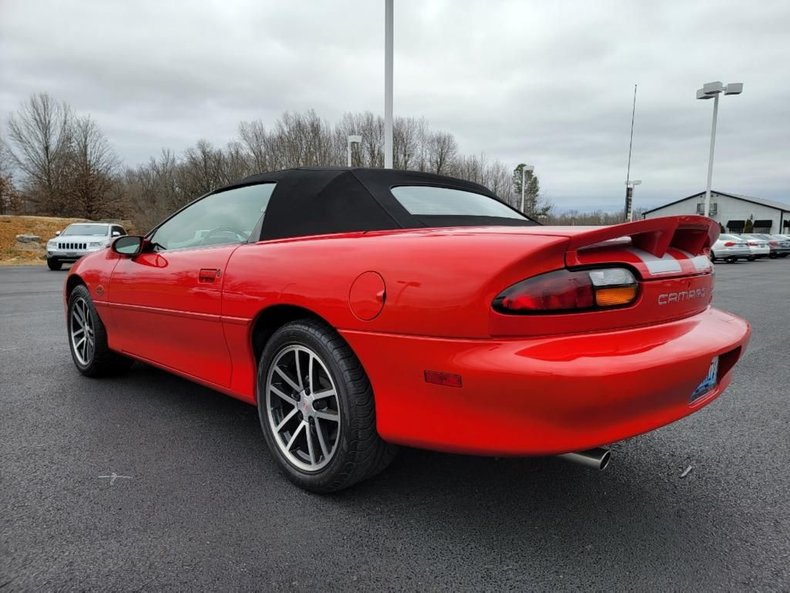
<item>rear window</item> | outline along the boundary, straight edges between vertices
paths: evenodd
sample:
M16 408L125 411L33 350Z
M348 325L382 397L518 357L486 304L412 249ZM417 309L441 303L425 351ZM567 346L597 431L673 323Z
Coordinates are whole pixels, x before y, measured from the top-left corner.
M461 216L505 218L527 221L526 217L495 199L485 195L462 190L443 187L429 186L400 186L391 188L391 192L397 200L410 214L418 216Z

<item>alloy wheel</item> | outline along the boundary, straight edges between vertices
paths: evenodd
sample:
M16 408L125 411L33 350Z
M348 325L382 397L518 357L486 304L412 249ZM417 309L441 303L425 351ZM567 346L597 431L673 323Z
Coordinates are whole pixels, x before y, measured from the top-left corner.
M93 359L95 351L95 329L89 303L84 298L80 297L73 301L70 318L70 329L71 347L78 362L83 366L88 366Z
M302 344L293 344L285 347L278 352L268 370L265 386L265 402L268 421L278 449L291 464L302 471L313 472L321 470L332 460L338 445L341 428L340 408L336 385L326 366L317 353Z

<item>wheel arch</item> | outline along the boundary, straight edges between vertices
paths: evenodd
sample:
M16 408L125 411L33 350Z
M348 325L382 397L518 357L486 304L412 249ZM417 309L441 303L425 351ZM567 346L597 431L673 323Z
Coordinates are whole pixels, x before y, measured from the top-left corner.
M265 347L270 338L275 331L287 323L300 319L312 319L320 321L331 327L330 323L312 310L300 306L285 304L276 304L261 310L256 316L251 327L250 338L255 368L256 368Z
M66 282L65 288L66 298L68 298L71 293L78 285L87 286L84 280L77 274L70 274Z

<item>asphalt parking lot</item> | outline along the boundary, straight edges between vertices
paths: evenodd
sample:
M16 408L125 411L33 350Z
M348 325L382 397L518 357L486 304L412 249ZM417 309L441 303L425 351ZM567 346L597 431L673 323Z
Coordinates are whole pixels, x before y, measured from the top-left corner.
M613 461L605 472L597 472L553 458L497 460L404 450L386 473L343 494L322 497L301 492L280 476L266 450L254 408L147 366L137 364L129 374L112 380L89 380L77 374L67 349L60 290L66 275L37 267L0 267L0 510L0 588L13 591L42 590L489 591L526 590L790 591L790 259L717 265L715 305L747 318L753 325L753 339L728 391L706 409L680 422L613 447Z

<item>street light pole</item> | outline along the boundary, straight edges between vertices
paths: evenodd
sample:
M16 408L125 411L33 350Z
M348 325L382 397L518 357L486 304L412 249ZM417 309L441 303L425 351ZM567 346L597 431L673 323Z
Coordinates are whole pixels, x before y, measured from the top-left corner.
M349 135L347 138L347 166L350 167L352 166L352 149L351 147L352 143L356 143L360 144L362 141L362 136L358 135Z
M642 180L630 180L626 182L626 206L624 216L624 220L627 222L631 222L633 219L633 191L636 185L641 184Z
M706 188L704 207L704 216L709 217L710 208L712 179L712 174L714 155L715 142L717 123L717 119L719 100L719 94L717 93L714 98L714 103L712 123L710 143L709 157Z
M625 221L630 221L629 217L632 209L633 185L630 184L630 171L632 151L636 101L637 95L637 83L634 86L634 91L630 137L627 168L626 187L626 196L624 218Z
M696 95L697 99L705 100L713 98L714 103L710 144L709 158L703 216L709 217L710 209L712 174L717 123L719 96L722 92L726 95L734 95L741 94L743 89L743 83L730 83L726 86L718 80L714 82L705 83L702 88L697 90Z
M385 168L389 169L393 168L393 44L393 30L394 0L385 0L385 123L384 154Z

